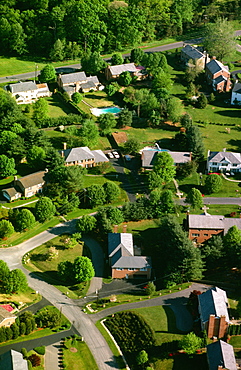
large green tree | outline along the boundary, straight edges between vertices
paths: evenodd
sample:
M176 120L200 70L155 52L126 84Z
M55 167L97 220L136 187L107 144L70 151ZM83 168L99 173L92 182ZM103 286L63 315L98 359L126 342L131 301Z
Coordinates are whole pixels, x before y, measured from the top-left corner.
M94 277L95 273L94 268L90 259L87 257L81 256L83 257L78 257L74 260L73 267L73 271L75 279L78 282L82 282L91 280Z
M119 186L115 183L110 181L106 181L108 182L104 183L103 188L105 192L106 200L107 203L112 203L113 201L117 201L120 194L120 190Z
M192 188L188 193L186 199L186 203L190 204L192 208L201 208L203 205L203 200L201 192L197 189L196 188Z
M4 220L4 219L0 221L0 238L6 238L12 235L14 231L14 228L11 222L7 220Z
M15 225L16 223L16 230L21 232L31 227L35 222L35 218L33 214L30 210L26 209L20 209L17 215L16 216Z
M13 158L8 158L8 157L4 155L0 155L0 177L4 178L8 176L16 174L17 171L15 169L15 162Z
M202 345L202 339L194 334L195 333L191 332L183 337L183 339L179 342L179 346L189 355L191 355L195 353L198 348L199 350Z
M7 294L15 293L24 292L28 289L27 279L24 273L19 269L15 269L11 271L10 271L8 276L4 283L4 289Z
M96 222L97 222L95 217L93 216L88 215L84 215L84 216L77 220L76 226L77 230L81 232L82 233L88 233L92 231L96 226Z
M223 239L224 249L226 257L227 264L232 267L240 267L241 265L241 232L237 227L235 224L234 226L230 227Z
M189 151L192 152L192 156L193 160L198 161L198 162L203 160L204 158L204 146L202 136L199 127L195 125L193 125L189 127L186 132L187 140L187 146Z
M39 128L41 126L44 119L48 118L48 103L46 99L42 98L39 98L33 105L33 119Z
M85 146L92 147L98 144L99 137L99 133L98 128L96 124L93 120L89 119L83 122L81 130L81 135L82 145Z
M169 182L174 178L176 171L174 166L174 162L171 156L168 152L158 152L155 157L154 161L153 170L155 172L160 176L162 183L165 183Z
M218 192L222 187L222 179L220 175L214 174L209 174L211 175L207 175L205 181L205 191L209 194Z
M111 113L106 113L100 115L97 120L101 134L101 135L106 136L111 134L112 133L112 129L116 126L116 120L113 114Z
M56 209L50 198L46 197L41 197L36 204L35 208L35 212L36 218L38 221L43 222L51 218L55 213Z
M53 65L48 64L46 65L45 65L41 71L39 76L39 80L44 83L55 82L56 78L56 73L55 69Z

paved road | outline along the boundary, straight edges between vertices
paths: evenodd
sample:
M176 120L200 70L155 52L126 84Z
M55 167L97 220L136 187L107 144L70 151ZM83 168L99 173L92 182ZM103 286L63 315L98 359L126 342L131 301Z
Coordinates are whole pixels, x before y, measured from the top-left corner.
M186 308L187 300L189 296L191 291L196 290L205 291L210 287L203 284L194 283L191 287L182 291L170 294L162 297L162 296L153 299L120 305L115 307L108 308L95 314L89 315L94 323L101 319L102 319L109 315L125 310L129 310L137 308L158 306L163 305L169 305L174 312L176 319L176 325L179 330L186 332L191 330L193 321L191 316L189 312Z
M241 197L222 197L224 198L216 197L204 197L203 199L203 203L207 205L211 204L228 205L240 205L241 207ZM185 203L185 198L182 198L177 200L177 203L181 205L187 205L187 203Z
M200 38L196 38L192 39L164 45L147 49L144 49L145 52L154 52L165 51L182 47L184 43L185 44L198 44L202 42L204 38L198 37ZM0 83L8 83L12 81L26 80L30 78L34 78L36 72L27 72L29 73L18 74L2 77L0 77ZM76 62L76 64L58 67L57 66L56 71L60 73L61 72L66 68L67 69L71 69L75 70L80 68L80 64ZM237 30L235 33L237 37L241 35L241 30ZM129 54L123 54L123 57L129 56L131 54L127 53ZM41 71L37 71L37 75L39 75ZM109 58L104 58L105 60L109 60Z

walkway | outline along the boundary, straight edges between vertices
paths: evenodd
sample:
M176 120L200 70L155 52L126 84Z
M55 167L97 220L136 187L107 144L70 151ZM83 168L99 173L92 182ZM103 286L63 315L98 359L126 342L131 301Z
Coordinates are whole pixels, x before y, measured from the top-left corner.
M231 182L241 183L241 180L236 180L228 178L223 172L222 174L221 174L224 179Z
M45 370L58 370L60 369L61 359L59 349L60 351L61 346L60 342L56 342L46 347L45 360Z

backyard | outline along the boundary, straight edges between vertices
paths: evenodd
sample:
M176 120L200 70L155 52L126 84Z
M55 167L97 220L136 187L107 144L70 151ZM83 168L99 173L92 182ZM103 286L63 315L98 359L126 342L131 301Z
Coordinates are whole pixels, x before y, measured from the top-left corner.
M63 355L63 363L65 364L66 368L66 369L77 370L81 369L82 370L98 370L98 366L97 366L93 356L85 342L81 341L81 338L77 337L79 338L66 338L64 342Z

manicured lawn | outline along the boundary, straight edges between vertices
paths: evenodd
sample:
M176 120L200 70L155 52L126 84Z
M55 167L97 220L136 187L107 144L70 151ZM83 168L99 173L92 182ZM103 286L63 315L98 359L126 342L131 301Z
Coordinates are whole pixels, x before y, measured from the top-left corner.
M230 344L235 348L241 348L241 335L237 335L239 336L232 336L229 342L229 344Z
M53 259L49 260L47 258L49 248L48 244L44 244L36 248L29 253L30 261L26 261L25 266L31 271L36 272L36 274L41 276L43 279L57 287L60 291L67 294L71 298L75 299L85 295L87 290L89 286L89 282L85 282L78 284L74 284L70 285L60 280L57 272L58 268L58 264L61 262L67 261L73 262L75 258L83 255L87 255L90 257L88 249L80 244L77 244L74 248L66 249L62 240L64 238L64 234L51 240L52 244L56 249L58 254Z
M109 100L108 96L107 95L104 91L97 91L93 92L90 92L85 94L84 97L84 101L96 108L99 108L111 106L113 105L113 101Z
M0 302L3 303L8 303L15 302L19 304L20 306L20 302L23 302L23 308L25 304L27 306L37 302L41 299L41 297L38 293L37 295L36 292L30 288L27 288L29 289L25 292L21 292L14 294L0 294Z
M45 370L44 365L44 356L40 355L33 350L32 350L28 352L27 355L28 357L32 355L33 354L35 354L41 358L41 365L37 366L34 367L35 370Z
M77 370L81 369L82 370L98 370L98 367L94 359L94 358L85 342L82 342L81 339L78 339L73 342L72 338L65 340L65 347L63 350L63 361L64 361L66 365L66 369ZM78 350L75 352L70 350L73 349Z
M72 113L72 110L57 96L59 95L52 95L52 96L46 99L47 100L49 109L48 114L51 117L56 118L54 117L64 116L70 113Z

